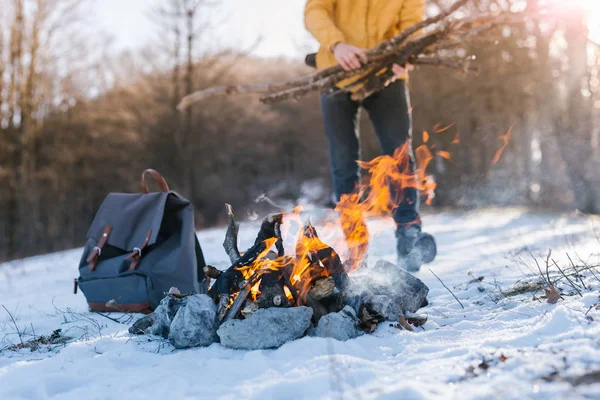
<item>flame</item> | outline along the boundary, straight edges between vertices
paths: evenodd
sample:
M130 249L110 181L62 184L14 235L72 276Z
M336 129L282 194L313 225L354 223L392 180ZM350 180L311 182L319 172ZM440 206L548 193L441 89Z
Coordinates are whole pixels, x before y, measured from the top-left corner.
M369 162L358 161L360 167L368 172L368 179L353 193L342 195L335 209L339 214L340 223L348 249L346 265L347 272L351 272L360 266L365 258L369 242L369 234L365 220L369 216L390 215L403 199L403 193L405 188L415 188L427 198L426 203L430 205L435 195L436 182L434 178L426 174L427 167L433 158L431 148L424 144L416 148L414 152L415 165L412 165L410 143L398 147L392 156L386 155L377 157ZM285 214L286 224L282 224L282 235L286 238L294 227L298 229L295 260L286 255L274 258L267 255L278 239L271 238L264 241L264 249L250 265L237 268L246 280L252 280L251 297L254 302L260 295L260 277L267 272L284 268L284 276L290 287L284 286L285 296L293 303L302 304L316 279L327 277L331 274L326 266L333 265L332 261L323 257L338 257L333 248L327 245L336 234L338 227L338 222L329 221L322 230L324 240L320 239L311 223L305 224L301 222L300 213L304 210L299 205L290 213ZM433 128L434 133L444 132L455 124L444 127L437 126ZM451 154L447 151L437 151L436 155L451 160ZM428 132L423 131L423 142L427 143L431 138ZM452 143L459 143L458 133ZM510 130L505 137L507 142L510 135ZM233 294L230 304L236 299Z
M446 160L451 160L451 154L447 151L438 151L436 154L443 158L448 159Z
M426 203L431 204L436 184L434 179L426 175L426 169L433 157L427 145L420 145L415 151L416 169L411 173L410 148L408 143L396 149L393 156L384 155L376 158L369 162L359 162L360 167L368 171L370 177L367 187L360 188L357 192L342 196L336 208L339 213L341 225L348 244L348 266L349 272L359 267L365 256L368 246L369 236L364 216L381 215L389 215L402 201L403 189L410 188L415 188L427 195ZM430 137L424 132L424 142ZM442 156L449 156L449 153L442 152Z
M258 297L261 293L259 288L260 286L261 280L260 280L253 286L252 287L250 293L252 301L256 301Z
M277 238L269 238L264 241L265 247L263 251L259 253L255 260L250 264L246 266L240 267L235 268L240 271L245 279L249 279L254 276L256 272L262 272L259 276L263 273L269 270L276 270L277 268L276 264L277 259L275 260L264 259L265 257L277 240Z
M441 128L441 123L440 125L439 123L435 125L433 129L434 133L441 133L446 131L455 125L455 123L453 123L445 127Z
M511 133L514 126L511 126L507 133L504 135L499 137L503 142L503 144L501 148L496 152L492 161L492 165L495 165L499 160L503 152L508 145L511 137Z
M296 243L296 260L293 267L290 280L299 295L300 299L304 300L315 279L329 276L329 272L319 257L318 251L329 248L317 235L316 230L310 225L298 233L300 234Z
M295 302L294 298L290 290L289 290L287 286L284 286L284 292L287 298L290 302L292 304Z

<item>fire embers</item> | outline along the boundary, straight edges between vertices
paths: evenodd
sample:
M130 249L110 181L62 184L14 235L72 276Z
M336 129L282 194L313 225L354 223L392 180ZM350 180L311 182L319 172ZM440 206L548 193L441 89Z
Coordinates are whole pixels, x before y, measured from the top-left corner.
M269 215L263 221L259 232L253 246L242 254L237 250L237 241L238 227L231 207L227 205L229 224L224 243L224 247L232 262L232 266L221 273L210 267L205 268L206 275L216 280L208 292L218 304L218 317L221 322L239 317L244 318L261 308L300 306L306 305L313 309L313 322L317 322L324 314L340 311L343 307L343 292L348 282L348 277L338 254L329 246L320 240L315 229L311 224L306 224L299 234L296 246L296 257L285 256L281 234L282 214ZM273 246L277 251L272 251Z

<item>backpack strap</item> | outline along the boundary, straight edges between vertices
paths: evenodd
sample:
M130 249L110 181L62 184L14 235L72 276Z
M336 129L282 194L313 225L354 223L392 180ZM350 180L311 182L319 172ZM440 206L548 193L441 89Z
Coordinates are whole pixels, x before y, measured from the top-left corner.
M112 230L112 225L106 225L103 230L103 232L97 244L93 249L93 250L89 255L86 260L89 264L88 267L90 271L94 271L97 265L98 260L101 254L103 246L107 243L110 234Z
M142 253L142 252L146 247L149 241L152 234L152 230L149 230L145 239L143 243L140 248L136 247L134 248L132 253L129 254L125 259L127 260L132 259L129 269L131 271L135 270L138 266L141 259Z
M165 180L160 173L153 169L147 169L143 171L141 178L141 185L142 193L147 194L149 193L149 191L145 181L145 177L148 172L153 178L163 192L169 192L169 187Z

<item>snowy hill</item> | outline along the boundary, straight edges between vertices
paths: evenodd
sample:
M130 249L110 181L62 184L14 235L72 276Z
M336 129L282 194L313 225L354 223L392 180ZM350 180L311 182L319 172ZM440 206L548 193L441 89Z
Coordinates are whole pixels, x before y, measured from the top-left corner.
M581 271L581 277L572 276L575 288L562 278L557 285L564 297L555 304L547 304L539 287L523 285L541 280L531 251L543 268L549 248L560 266L568 266L567 251L574 260L582 259L590 264L600 264L597 241L592 220L588 217L551 215L511 209L463 213L442 213L424 216L425 228L437 237L439 257L416 275L430 287L429 306L419 311L429 316L428 323L412 332L397 329L386 321L373 333L346 342L307 337L269 351L233 351L214 343L211 347L176 351L164 340L133 337L127 332L131 317L120 314L101 315L88 313L83 294L72 295L73 280L76 276L81 249L42 256L0 265L0 302L6 309L0 308L0 399L321 399L454 399L523 398L558 399L600 398L600 359L600 310L593 307L599 303L600 283L591 271ZM368 263L382 259L395 260L392 220L371 219L368 224L372 238ZM203 231L198 233L208 264L226 268L226 256L222 248L224 228ZM36 349L15 349L19 344L56 331L73 339L64 344L42 344ZM241 248L247 248L253 240L259 223L241 223ZM429 266L464 304L464 309L429 271ZM579 295L574 289L586 285ZM555 277L559 270L550 268Z

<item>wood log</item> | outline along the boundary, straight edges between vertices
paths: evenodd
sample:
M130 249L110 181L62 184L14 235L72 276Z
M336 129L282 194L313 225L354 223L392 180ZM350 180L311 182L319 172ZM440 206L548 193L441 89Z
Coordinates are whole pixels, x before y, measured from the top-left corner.
M332 295L335 289L335 283L332 277L330 276L325 278L319 278L313 282L313 287L310 289L309 294L312 298L318 301L326 298Z
M236 263L240 257L240 253L238 249L238 238L239 224L236 222L232 207L230 204L225 204L227 214L228 218L228 226L223 244L223 246L232 264Z
M209 265L208 265L203 268L204 275L211 279L218 279L223 272L224 271L219 270L213 266Z

